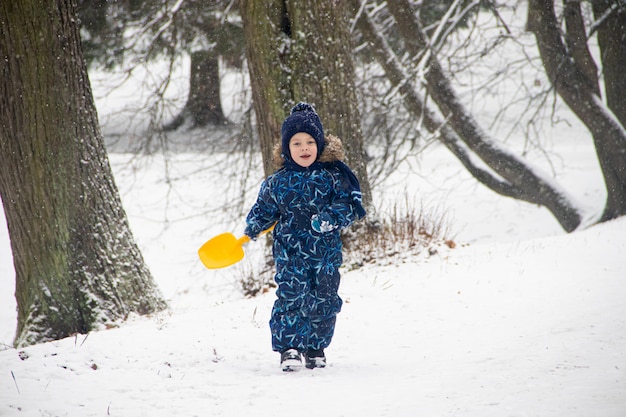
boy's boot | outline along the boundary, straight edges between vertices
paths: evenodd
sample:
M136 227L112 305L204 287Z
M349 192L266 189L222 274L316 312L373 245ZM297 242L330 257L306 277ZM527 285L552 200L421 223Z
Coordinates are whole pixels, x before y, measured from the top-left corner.
M319 368L326 368L326 358L323 349L315 350L317 349L308 349L305 353L305 364L306 368L310 369Z
M281 353L281 367L284 372L288 372L299 371L302 366L302 362L300 353L295 349L288 349Z

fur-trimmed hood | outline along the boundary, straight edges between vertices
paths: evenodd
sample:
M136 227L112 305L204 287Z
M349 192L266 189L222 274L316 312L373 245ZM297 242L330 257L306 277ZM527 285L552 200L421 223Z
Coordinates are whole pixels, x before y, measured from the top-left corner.
M333 135L327 135L325 138L325 147L317 162L325 162L342 161L344 158L344 151L341 139ZM274 147L273 152L273 161L276 169L280 169L284 166L285 160L282 154L282 145L279 141Z

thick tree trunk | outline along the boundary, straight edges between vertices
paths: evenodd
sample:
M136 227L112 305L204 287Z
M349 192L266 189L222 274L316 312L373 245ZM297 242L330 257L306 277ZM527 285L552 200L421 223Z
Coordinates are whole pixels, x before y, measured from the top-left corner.
M113 178L105 151L81 48L73 0L22 0L1 3L0 8L0 142L0 191L10 235L16 274L16 294L18 309L18 325L15 344L19 346L66 337L78 332L83 333L125 318L131 313L152 313L166 307L134 241Z
M199 51L191 53L190 80L188 98L184 108L181 113L170 123L165 128L166 131L174 130L183 125L188 119L192 128L199 127L203 127L207 125L223 125L229 123L223 112L221 104L221 81L219 69L219 61L218 57L214 51Z
M280 140L281 123L289 110L289 104L293 101L289 85L288 40L291 34L290 23L286 15L284 0L240 0L240 11L243 22L246 54L251 83L252 97L265 174L267 176L276 171L272 159L274 144Z
M607 200L601 222L626 214L626 131L619 121L602 102L593 86L586 77L584 72L575 62L569 54L563 42L555 14L553 0L529 0L527 28L535 35L545 70L559 95L591 132L607 188Z
M360 180L365 206L371 205L371 192L366 167L366 159L361 128L361 120L354 81L354 70L352 60L352 47L349 21L352 13L349 2L320 0L307 2L307 7L302 7L302 2L297 0L288 0L287 11L291 25L291 55L290 62L293 75L290 80L293 101L305 100L314 103L323 122L325 131L334 134L342 139L346 152L347 161Z
M348 6L347 2L334 2L319 0L307 2L306 7L299 1L241 0L241 11L244 24L247 54L256 116L266 175L274 171L271 162L271 150L280 137L280 127L290 108L298 101L307 101L314 104L322 120L326 132L335 134L342 139L346 149L346 159L360 180L365 205L371 205L371 192L366 170L365 155L354 83L354 73L351 58L351 37L349 31Z
M431 132L437 134L442 143L448 147L476 179L494 191L506 196L545 206L555 217L566 231L573 231L581 223L581 215L561 190L557 189L550 181L541 177L519 158L497 146L495 141L488 137L473 118L461 104L440 67L436 58L427 47L426 38L408 2L401 0L389 0L388 5L398 24L399 32L409 53L416 57L426 56L425 75L427 88L448 123L442 121L424 106L423 101L399 60L393 53L391 48L379 34L366 10L359 20L358 27L373 46L372 50L393 85L399 89L410 112L422 120L425 127ZM490 169L480 168L473 160L472 154L478 156Z

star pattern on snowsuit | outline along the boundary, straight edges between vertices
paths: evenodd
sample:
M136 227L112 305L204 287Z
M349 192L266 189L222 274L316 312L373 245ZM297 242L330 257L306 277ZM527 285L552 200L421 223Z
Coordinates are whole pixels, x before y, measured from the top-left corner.
M276 267L275 281L277 285L276 297L270 321L273 350L278 351L293 348L303 351L307 349L322 349L328 347L334 334L336 316L342 306L342 301L337 293L340 280L339 268L342 262L342 247L340 230L348 226L358 218L353 206L350 186L339 170L324 168L300 171L280 170L267 178L261 186L258 197L247 218L246 234L254 237L275 223L273 250ZM324 214L326 219L331 219L333 230L323 233L316 232L311 226L311 217Z

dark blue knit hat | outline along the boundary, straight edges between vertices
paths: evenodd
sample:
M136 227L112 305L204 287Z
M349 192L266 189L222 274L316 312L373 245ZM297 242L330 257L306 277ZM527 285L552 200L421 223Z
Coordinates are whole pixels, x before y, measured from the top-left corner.
M313 106L307 103L301 102L291 109L291 113L283 122L281 131L282 139L282 154L286 157L292 158L289 151L289 143L291 138L297 133L302 132L307 133L313 137L316 142L318 152L316 157L320 156L325 146L324 133L322 123Z

